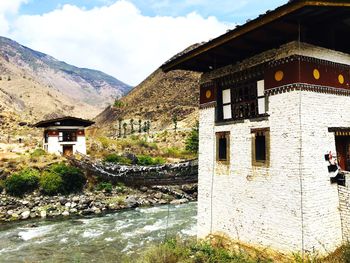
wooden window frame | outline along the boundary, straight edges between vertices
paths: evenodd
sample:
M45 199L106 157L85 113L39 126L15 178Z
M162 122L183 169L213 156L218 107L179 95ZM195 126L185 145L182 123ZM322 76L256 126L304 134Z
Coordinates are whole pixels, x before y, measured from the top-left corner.
M252 166L259 167L269 167L270 165L270 129L268 128L260 128L256 129L251 129L251 139L252 159ZM265 160L256 160L256 135L259 133L263 133L265 137L265 153L266 157Z
M254 79L235 82L233 78L228 77L224 77L223 79L217 81L219 89L218 90L217 104L216 123L224 123L224 122L258 118L262 117L267 116L268 101L265 94L258 94L258 88L259 82L264 88L265 83L263 78ZM223 103L223 91L229 89L230 91L231 100L230 103ZM231 105L231 119L224 119L224 107L230 105ZM264 99L264 113L259 114L259 100Z
M219 163L228 165L230 162L230 132L228 131L224 132L216 132L216 161ZM219 151L219 139L224 137L225 139L226 137L226 159L220 159L219 156L220 156Z

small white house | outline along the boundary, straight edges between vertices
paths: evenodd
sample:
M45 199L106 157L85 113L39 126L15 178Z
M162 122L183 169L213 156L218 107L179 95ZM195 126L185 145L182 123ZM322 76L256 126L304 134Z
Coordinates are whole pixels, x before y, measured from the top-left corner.
M202 238L210 234L223 233L238 241L289 252L294 251L328 253L340 246L342 242L350 239L350 210L349 177L345 175L346 180L340 176L350 170L350 37L350 2L333 0L317 1L295 0L231 30L223 35L175 57L161 67L165 72L178 69L202 72L200 88L199 137L198 237Z
M42 121L33 126L39 128L44 128L43 149L49 153L58 154L66 156L69 156L77 153L86 154L86 147L85 128L95 123L91 121L73 117L64 117L60 118Z

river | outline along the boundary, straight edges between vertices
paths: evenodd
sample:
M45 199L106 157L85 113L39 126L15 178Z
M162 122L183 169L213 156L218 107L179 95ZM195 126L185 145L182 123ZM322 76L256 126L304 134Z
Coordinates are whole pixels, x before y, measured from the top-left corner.
M89 217L61 220L44 220L26 221L4 224L0 224L0 262L50 262L54 263L65 262L119 262L126 257L137 257L145 248L162 241L167 237L178 235L185 237L196 235L196 219L197 203L193 202L182 205L170 205L147 208L141 208L109 214L99 217Z

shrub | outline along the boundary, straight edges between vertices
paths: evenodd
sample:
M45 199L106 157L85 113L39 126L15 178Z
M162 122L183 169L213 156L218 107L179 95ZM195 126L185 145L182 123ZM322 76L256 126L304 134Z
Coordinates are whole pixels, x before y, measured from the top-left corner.
M185 149L190 152L194 153L198 153L199 143L199 126L198 121L196 125L194 128L193 128L190 134L185 143Z
M119 182L116 187L117 192L119 193L123 193L126 189L125 185L124 184Z
M137 156L138 160L137 164L140 165L148 166L149 165L157 165L164 164L165 162L165 160L163 158L159 157L153 158L149 156L145 155L141 155Z
M49 172L54 173L55 173L61 177L63 182L62 188L62 192L64 193L68 193L77 192L82 190L86 182L86 179L84 175L81 170L75 167L67 165L63 163L58 163L60 164L56 164L52 165L49 169Z
M180 240L173 238L175 239L170 239L161 244L146 251L143 256L139 262L148 263L161 263L165 262L169 263L184 262L192 263L203 262L238 263L269 262L272 262L272 260L266 259L261 259L253 257L248 254L238 253L232 252L224 248L213 246L208 242L197 242L193 240L184 241Z
M51 195L58 194L56 193L62 192L63 188L63 181L60 175L58 174L46 171L41 175L40 182L39 182L42 192L46 194Z
M109 139L105 137L101 137L97 139L99 140L101 144L104 149L108 148L110 144Z
M179 158L183 157L184 153L179 148L175 147L169 147L171 148L166 148L165 151L166 156L175 158Z
M103 162L115 163L122 164L131 164L132 162L131 160L123 156L122 156L115 154L110 154L104 157Z
M117 108L120 108L124 106L123 102L117 99L114 101L114 102L113 106Z
M5 183L4 180L0 180L0 194L2 192L5 187Z
M96 188L99 191L105 190L107 193L111 193L113 189L113 187L111 183L106 182L102 182L98 184Z
M43 149L39 148L37 149L35 149L30 155L30 156L36 158L34 157L39 157L45 155L46 155L46 153Z
M348 263L350 263L350 244L348 241L347 243L343 245L342 249L341 253L342 251L342 257L341 255L343 262Z
M21 196L25 194L26 193L34 191L38 186L39 182L39 178L40 174L39 171L32 169L25 169L17 173L15 173L9 176L5 181L5 186L6 192L10 194L11 195L17 196Z

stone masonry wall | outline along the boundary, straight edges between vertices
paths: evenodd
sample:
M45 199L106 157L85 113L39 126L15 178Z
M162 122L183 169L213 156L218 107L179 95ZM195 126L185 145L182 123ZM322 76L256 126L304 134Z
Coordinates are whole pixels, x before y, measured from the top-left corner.
M350 97L344 96L296 90L269 96L269 117L263 120L238 122L225 125L215 125L215 108L200 109L199 188L198 221L198 237L204 237L211 233L223 232L240 241L286 251L300 251L328 253L340 245L342 241L342 228L339 209L338 189L336 184L331 184L324 156L329 151L336 152L334 134L328 131L328 127L350 127ZM276 59L294 54L299 54L341 63L350 64L350 56L345 54L301 43L302 49L294 42L281 48L281 52L274 51ZM270 128L270 168L252 167L251 128ZM225 170L215 162L215 132L230 131L230 164ZM233 66L203 76L203 82L236 70Z
M301 224L301 204L299 162L299 127L298 110L299 92L294 92L287 94L276 95L270 98L270 115L269 120L252 122L247 120L242 123L220 126L214 126L215 109L211 108L200 111L200 138L199 179L198 224L198 237L204 237L210 233L225 233L237 240L257 245L268 246L282 250L301 250L302 229ZM270 131L271 158L270 168L253 167L251 157L251 128L262 128L269 127ZM226 173L217 174L213 172L218 169L215 160L215 132L230 131L231 135L230 142L230 157L231 161Z
M350 241L350 174L346 174L346 185L344 186L338 186L339 198L339 206L341 217L343 240L348 241Z

